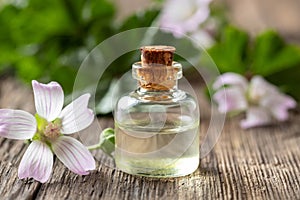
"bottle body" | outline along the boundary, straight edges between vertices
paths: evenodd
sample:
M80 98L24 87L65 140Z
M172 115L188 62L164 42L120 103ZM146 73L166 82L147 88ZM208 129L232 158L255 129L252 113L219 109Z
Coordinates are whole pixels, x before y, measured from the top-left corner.
M199 114L198 105L192 96L182 91L176 89L171 91L159 91L151 92L138 89L120 98L116 105L115 114L116 145L115 156L115 161L118 168L123 171L132 174L156 177L172 177L183 176L192 173L198 168L199 162Z

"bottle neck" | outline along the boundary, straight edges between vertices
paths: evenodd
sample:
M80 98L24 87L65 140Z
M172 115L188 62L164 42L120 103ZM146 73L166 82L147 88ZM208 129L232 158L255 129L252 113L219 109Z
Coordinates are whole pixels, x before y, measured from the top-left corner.
M138 82L138 90L142 92L172 92L177 90L178 88L178 82L177 80L174 80L170 81L162 83L148 82L150 83L139 81Z
M181 99L185 97L185 92L178 89L176 83L176 87L166 90L155 90L142 87L138 87L138 89L132 94L136 94L137 95L136 97L142 100L149 101L172 101L176 101Z
M180 63L174 62L173 62L171 66L162 65L156 64L158 65L151 64L153 65L143 65L139 62L133 64L133 68L132 73L133 77L138 80L139 89L140 91L151 92L160 92L158 91L166 92L170 92L174 90L177 90L178 78L179 80L182 76L182 67Z

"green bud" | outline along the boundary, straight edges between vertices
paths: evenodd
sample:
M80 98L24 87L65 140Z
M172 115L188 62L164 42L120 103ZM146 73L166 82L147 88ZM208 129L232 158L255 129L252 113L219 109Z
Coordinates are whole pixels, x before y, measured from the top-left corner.
M110 128L106 128L108 129L103 130L101 134L100 135L99 146L100 144L100 149L107 154L112 157L113 157L112 154L115 150L115 133L114 129Z

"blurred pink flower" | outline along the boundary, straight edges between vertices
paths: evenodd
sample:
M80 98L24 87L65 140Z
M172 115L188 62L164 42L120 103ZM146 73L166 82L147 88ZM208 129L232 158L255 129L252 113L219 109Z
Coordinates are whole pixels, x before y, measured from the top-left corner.
M82 175L88 174L88 170L95 170L95 162L93 157L85 146L75 139L64 135L75 133L84 129L90 125L94 119L94 113L87 107L90 96L89 94L84 94L75 100L63 109L64 95L61 86L55 82L51 82L48 84L41 84L36 81L32 81L34 95L35 105L37 113L35 117L25 111L8 109L0 109L0 136L11 139L30 139L31 142L22 159L19 166L18 175L20 179L31 177L43 183L47 181L51 175L53 164L53 153L57 156L60 161L73 172Z
M210 11L209 4L211 0L167 0L165 3L160 15L159 20L160 26L168 31L172 32L175 37L180 37L185 34L197 31L199 25L205 21L209 17Z
M246 119L242 120L240 124L242 128L246 128L245 129L257 126L266 125L271 123L275 120L280 121L284 121L288 119L288 110L296 107L296 103L293 98L280 92L277 87L273 85L266 81L263 77L259 76L255 76L251 79L250 83L242 76L238 74L232 73L225 73L217 78L213 85L213 89L217 91L213 96L214 101L218 104L218 108L221 113L234 112L241 112L246 111Z
M201 45L202 47L207 48L211 47L215 42L211 35L207 32L207 31L203 30L200 29L190 34L190 36L196 43L197 44Z

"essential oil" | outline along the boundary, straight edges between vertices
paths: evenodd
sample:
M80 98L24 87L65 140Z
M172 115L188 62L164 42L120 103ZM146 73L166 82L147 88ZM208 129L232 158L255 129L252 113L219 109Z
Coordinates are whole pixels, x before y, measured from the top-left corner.
M181 64L173 61L173 54L176 48L168 46L147 46L141 48L142 54L142 61L133 64L133 77L138 80L138 88L134 91L120 98L117 103L115 111L115 120L116 140L115 161L118 168L123 171L131 174L155 177L174 177L187 175L195 171L199 164L199 115L198 104L191 95L177 88L177 80L182 77L182 68Z

